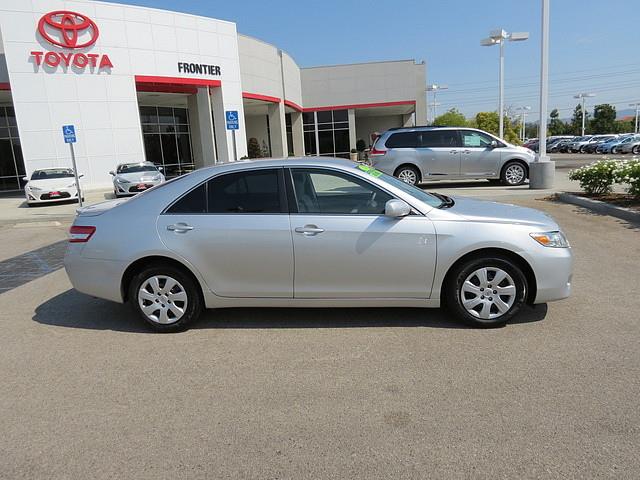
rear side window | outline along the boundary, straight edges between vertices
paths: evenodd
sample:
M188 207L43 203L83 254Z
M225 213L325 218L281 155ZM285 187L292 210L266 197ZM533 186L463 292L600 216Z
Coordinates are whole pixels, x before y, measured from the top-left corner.
M454 147L459 146L459 139L457 131L453 130L431 130L422 132L421 139L421 146L429 148L442 147Z
M201 184L201 185L192 190L181 198L167 210L167 214L201 214L207 212L206 184Z
M248 214L265 213L281 213L282 209L278 180L278 169L266 169L255 171L232 173L216 177L208 181L208 213L244 213Z
M400 132L392 134L385 143L386 148L417 148L420 144L420 132Z

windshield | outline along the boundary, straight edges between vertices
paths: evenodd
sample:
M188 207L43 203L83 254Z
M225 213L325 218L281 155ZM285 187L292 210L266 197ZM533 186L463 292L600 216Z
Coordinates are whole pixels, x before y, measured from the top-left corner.
M124 165L120 165L117 170L117 174L133 173L142 172L158 172L158 168L153 165L135 164L126 164Z
M74 176L73 171L69 169L50 169L48 170L38 170L34 171L31 177L31 180L43 180L65 178L73 178Z
M443 205L443 201L437 197L417 187L404 182L395 177L385 174L382 172L366 165L359 164L355 167L374 177L380 179L423 202L433 207L437 208Z

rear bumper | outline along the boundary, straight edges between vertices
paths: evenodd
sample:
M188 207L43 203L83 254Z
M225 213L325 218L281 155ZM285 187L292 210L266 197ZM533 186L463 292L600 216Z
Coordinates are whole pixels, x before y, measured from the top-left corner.
M75 244L69 243L64 259L64 267L73 287L78 291L92 296L120 303L124 303L120 289L121 281L126 265L121 262L86 258L81 256L83 244Z

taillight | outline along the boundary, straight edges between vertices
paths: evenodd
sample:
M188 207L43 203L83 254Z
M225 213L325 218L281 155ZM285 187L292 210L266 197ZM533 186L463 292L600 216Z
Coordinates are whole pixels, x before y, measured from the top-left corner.
M92 226L77 226L73 225L70 229L69 243L84 243L88 241L96 231L96 227Z
M375 156L380 155L384 155L388 152L385 150L380 150L373 148L372 148L370 152L370 155L374 155Z

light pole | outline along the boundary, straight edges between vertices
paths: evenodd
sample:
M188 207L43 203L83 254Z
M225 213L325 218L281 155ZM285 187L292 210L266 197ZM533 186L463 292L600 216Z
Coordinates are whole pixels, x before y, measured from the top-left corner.
M527 111L528 111L532 110L530 106L524 106L516 108L517 111L521 111L521 134L520 136L522 141L524 142L526 134L526 119Z
M436 114L436 107L440 104L436 101L436 97L437 91L442 90L447 90L448 86L446 85L436 84L432 84L427 86L426 91L429 92L433 92L433 101L431 105L432 105L433 116L432 121L434 122L437 115Z
M628 105L631 107L635 107L635 118L634 133L638 133L639 131L639 118L640 106L640 102L636 102L638 103L632 103Z
M585 98L595 97L595 94L591 93L580 93L575 95L574 94L574 98L579 99L581 99L581 106L582 126L581 135L584 136L585 134L585 120L586 116L585 107Z
M549 189L553 187L555 174L555 162L551 161L546 151L547 117L548 91L548 68L549 46L549 0L542 0L542 6L541 19L542 23L541 34L541 56L540 79L539 127L539 149L534 161L529 167L530 171L529 174L530 178L529 185L530 189Z
M523 41L529 38L529 32L521 32L507 33L504 29L492 30L489 37L481 40L481 46L490 46L499 45L500 49L499 64L499 106L498 110L499 118L499 137L503 139L504 133L504 120L503 116L504 110L504 47L505 41Z

